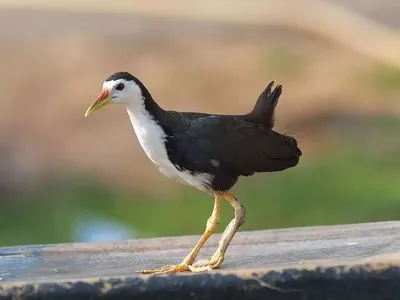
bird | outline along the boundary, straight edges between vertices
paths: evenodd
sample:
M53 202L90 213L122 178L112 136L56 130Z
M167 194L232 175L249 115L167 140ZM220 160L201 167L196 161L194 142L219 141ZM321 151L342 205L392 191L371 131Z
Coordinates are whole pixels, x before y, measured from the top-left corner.
M282 134L273 129L275 121L275 109L282 92L282 85L278 85L273 89L274 81L271 81L258 98L252 110L244 114L216 114L200 112L183 112L163 109L154 99L143 83L129 72L115 72L103 82L102 91L95 101L86 109L85 117L112 103L124 105L139 143L147 156L166 177L191 186L214 197L214 205L211 215L207 221L205 231L191 251L179 264L138 271L143 274L157 275L162 274L172 274L180 272L205 272L220 268L225 258L226 251L232 239L246 219L246 208L239 199L229 191L237 183L240 176L249 176L259 173L282 171L297 166L302 153L295 138L286 134ZM195 261L201 248L216 231L220 220L221 202L224 198L233 207L234 217L223 232L217 249L210 259L203 262Z

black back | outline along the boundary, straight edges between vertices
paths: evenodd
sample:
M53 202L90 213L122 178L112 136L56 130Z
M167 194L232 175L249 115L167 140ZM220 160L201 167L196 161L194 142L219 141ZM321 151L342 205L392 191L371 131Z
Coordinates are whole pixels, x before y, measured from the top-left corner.
M259 172L270 172L281 171L296 166L302 153L298 146L297 141L292 137L278 133L271 129L274 125L274 112L283 88L279 85L271 92L272 82L261 94L254 108L250 113L243 115L215 115L200 113L175 112L171 111L166 112L161 120L164 127L170 133L166 141L169 158L178 168L195 172L214 174L214 179L211 186L212 190L229 190L236 182L239 176L249 176Z
M146 87L134 76L126 72L119 72L110 76L107 80L116 80L122 78L126 80L134 80L142 89L146 109L163 129L167 136L165 144L170 161L180 170L187 170L193 173L207 173L213 175L213 180L208 188L221 191L228 190L235 184L239 176L249 176L258 172L272 172L284 170L297 165L302 154L294 138L278 133L272 129L274 125L274 112L282 91L282 86L278 85L271 93L272 81L260 95L252 111L243 115L216 115L203 113L167 111L163 110L153 99Z

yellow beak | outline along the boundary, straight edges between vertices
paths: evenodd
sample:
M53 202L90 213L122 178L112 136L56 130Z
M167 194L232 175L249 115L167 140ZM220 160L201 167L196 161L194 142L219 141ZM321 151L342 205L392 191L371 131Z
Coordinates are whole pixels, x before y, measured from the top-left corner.
M86 117L94 112L107 105L111 103L111 98L109 94L109 90L108 89L104 89L97 99L87 110L85 114L85 118Z

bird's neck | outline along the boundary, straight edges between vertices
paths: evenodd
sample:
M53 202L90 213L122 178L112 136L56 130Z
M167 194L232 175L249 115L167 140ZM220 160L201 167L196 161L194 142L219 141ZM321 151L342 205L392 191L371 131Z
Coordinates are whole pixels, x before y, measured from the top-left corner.
M168 130L164 129L162 118L163 111L154 101L150 102L137 103L134 105L127 105L126 108L133 128L140 144L151 161L159 166L169 168L170 164L167 157L167 152L165 144L165 140L168 135Z
M163 122L164 117L165 119L165 112L154 100L150 95L143 95L143 101L139 102L133 102L126 105L126 108L132 124L135 130L135 131L142 130L146 130L147 127L152 126L160 126Z

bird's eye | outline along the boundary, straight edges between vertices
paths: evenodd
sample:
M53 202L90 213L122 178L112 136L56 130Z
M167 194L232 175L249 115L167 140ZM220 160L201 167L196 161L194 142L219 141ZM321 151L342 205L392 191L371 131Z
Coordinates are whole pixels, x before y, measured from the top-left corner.
M124 85L123 83L119 83L116 87L116 90L120 90L119 91L123 90L125 86Z

